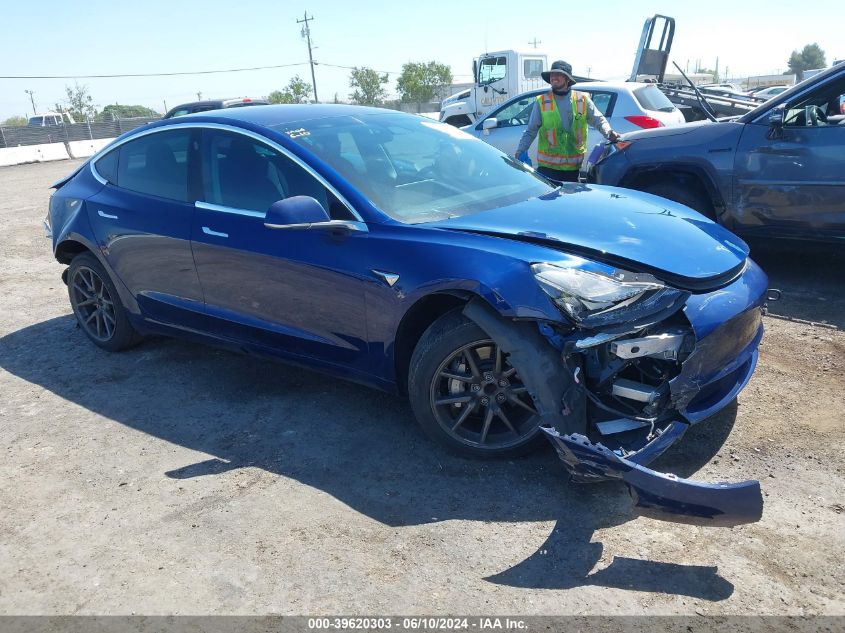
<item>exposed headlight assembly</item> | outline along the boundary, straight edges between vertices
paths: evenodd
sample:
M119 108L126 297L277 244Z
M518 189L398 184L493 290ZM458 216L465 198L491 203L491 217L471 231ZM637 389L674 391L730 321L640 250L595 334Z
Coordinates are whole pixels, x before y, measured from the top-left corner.
M575 267L562 267L547 263L532 264L532 272L542 288L553 300L575 323L584 327L593 327L631 321L669 309L686 299L687 293L668 287L652 275L607 268L607 273L599 270L586 270Z

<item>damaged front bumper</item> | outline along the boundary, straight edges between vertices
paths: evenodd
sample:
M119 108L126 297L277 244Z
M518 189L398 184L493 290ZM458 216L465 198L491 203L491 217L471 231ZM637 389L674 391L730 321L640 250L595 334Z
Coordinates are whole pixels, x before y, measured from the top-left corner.
M559 456L575 478L581 481L616 479L626 484L633 499L635 512L640 515L662 520L697 525L728 527L759 521L762 516L763 501L759 481L747 481L736 483L708 483L680 478L674 475L657 472L637 463L636 458L626 459L600 444L594 444L581 434L561 435L553 428L541 427L554 446ZM660 453L683 434L684 423L673 423L666 432L654 440L649 456L655 452Z
M525 323L507 323L475 303L466 307L465 312L508 352L512 363L531 392L544 430L575 482L622 480L631 491L637 513L654 518L697 525L730 526L757 521L762 517L762 495L757 480L732 484L699 482L655 471L645 467L684 435L689 426L710 417L728 405L746 385L754 371L763 330L761 317L768 281L764 273L750 259L743 273L727 286L711 292L687 296L682 309L650 326L631 332L598 329L567 333L542 323L532 334ZM631 367L638 368L650 383L629 372ZM546 345L535 341L538 329ZM615 403L624 402L628 413ZM650 369L653 380L644 371Z
M696 342L691 354L681 364L680 373L669 382L671 408L678 412L678 417L650 436L647 443L633 452L613 450L578 433L561 434L555 428L543 428L574 480L583 482L611 479L622 480L629 488L637 514L668 521L711 526L733 526L757 521L761 518L763 503L759 482L712 483L690 480L652 470L646 466L682 437L689 426L709 417L729 404L750 380L757 363L757 349L763 334L761 314L768 279L751 261L745 274L727 288L704 295L692 296L686 302L684 313L694 333Z

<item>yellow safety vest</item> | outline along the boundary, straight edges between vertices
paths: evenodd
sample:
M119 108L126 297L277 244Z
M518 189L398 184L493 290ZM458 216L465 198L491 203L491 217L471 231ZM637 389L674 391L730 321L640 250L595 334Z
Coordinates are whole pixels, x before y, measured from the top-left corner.
M537 97L541 112L542 120L538 142L538 165L559 170L576 170L580 168L586 151L587 137L587 94L571 91L572 119L571 129L567 131L563 127L562 120L552 90Z

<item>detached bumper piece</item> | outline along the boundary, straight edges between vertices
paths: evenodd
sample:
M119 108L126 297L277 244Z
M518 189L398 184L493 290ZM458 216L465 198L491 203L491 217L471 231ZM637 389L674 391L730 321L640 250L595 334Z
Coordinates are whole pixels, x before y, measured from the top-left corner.
M655 519L702 526L729 527L759 521L762 516L763 501L759 481L749 481L734 483L708 483L685 479L669 474L660 473L618 455L601 444L593 444L585 436L577 434L561 435L554 428L541 427L554 446L559 456L575 479L582 481L621 480L627 485L634 502L634 510L636 514Z

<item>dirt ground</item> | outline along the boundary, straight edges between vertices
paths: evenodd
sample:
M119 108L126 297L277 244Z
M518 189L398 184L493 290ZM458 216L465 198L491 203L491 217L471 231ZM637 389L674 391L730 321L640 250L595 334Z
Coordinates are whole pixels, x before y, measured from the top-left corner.
M446 454L424 438L404 400L308 372L177 341L155 338L122 355L100 352L74 325L60 271L41 228L52 183L79 163L68 161L0 168L0 451L0 614L845 614L845 458L845 253L809 244L778 246L753 244L755 256L785 297L771 307L756 374L735 405L694 429L655 465L657 469L708 480L761 479L766 503L761 523L731 529L699 528L631 517L629 496L621 485L570 486L551 448L525 459L496 463L469 462Z

